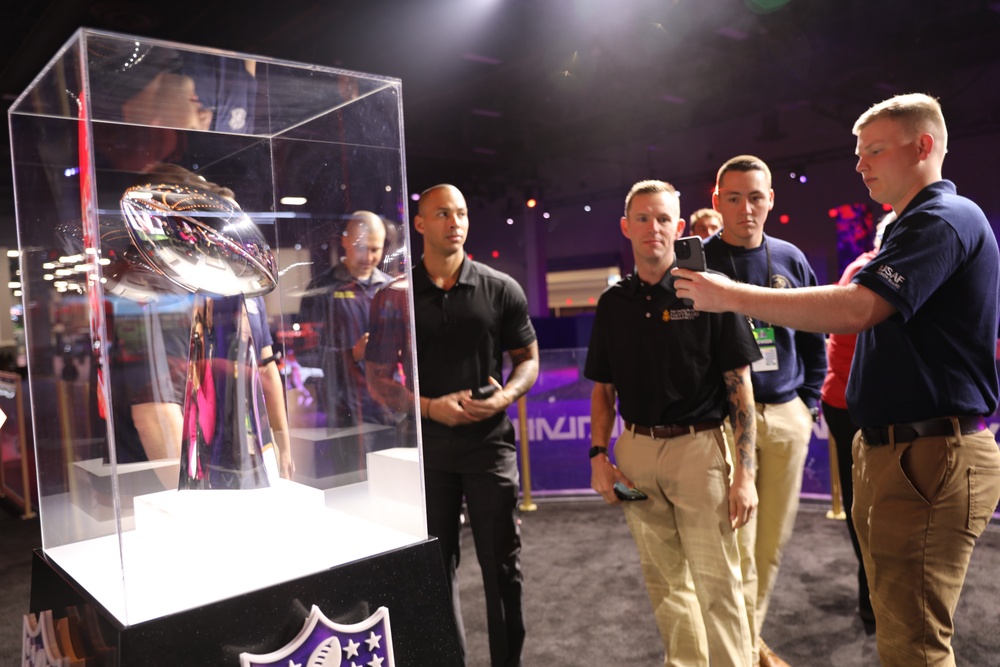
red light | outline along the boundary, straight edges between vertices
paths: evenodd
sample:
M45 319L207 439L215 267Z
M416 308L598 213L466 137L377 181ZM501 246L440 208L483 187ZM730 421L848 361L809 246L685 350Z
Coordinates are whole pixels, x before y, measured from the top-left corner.
M492 251L491 255L494 259L498 258L500 254L498 250L493 250L495 251Z
M883 210L887 212L892 210L892 206L890 204L886 203L882 205L883 209Z
M467 253L467 258L471 260L474 259L472 253Z
M593 297L591 297L588 299L588 303L591 304L595 304L596 302L595 298Z
M835 208L830 208L828 212L828 216L832 218L837 218L838 216L838 210Z
M527 200L526 205L528 208L535 208L537 205L537 200L533 198L531 198Z
M786 214L784 214L779 217L780 224L788 224L790 220L790 217Z
M573 304L572 298L567 298L566 301L566 305L570 306L571 305Z

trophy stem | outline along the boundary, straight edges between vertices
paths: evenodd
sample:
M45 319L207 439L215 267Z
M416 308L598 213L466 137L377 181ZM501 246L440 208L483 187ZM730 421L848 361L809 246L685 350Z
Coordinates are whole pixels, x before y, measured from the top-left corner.
M264 445L273 439L265 408L256 355L243 294L221 297L196 294L193 314L185 395L179 489L250 489L270 486L263 453Z

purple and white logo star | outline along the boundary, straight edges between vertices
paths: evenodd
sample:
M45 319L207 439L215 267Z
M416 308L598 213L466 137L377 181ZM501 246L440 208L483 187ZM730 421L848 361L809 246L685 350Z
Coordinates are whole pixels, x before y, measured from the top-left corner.
M314 605L301 631L287 646L265 655L245 653L240 655L241 667L394 667L388 609L382 606L366 620L356 624L348 625L332 622Z

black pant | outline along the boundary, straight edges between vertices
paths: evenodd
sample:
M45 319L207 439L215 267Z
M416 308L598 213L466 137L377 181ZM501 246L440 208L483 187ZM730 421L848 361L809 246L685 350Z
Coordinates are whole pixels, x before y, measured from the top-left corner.
M871 605L867 578L865 575L861 551L852 517L853 499L853 460L852 449L854 436L859 429L852 421L848 411L842 408L837 408L823 401L822 410L829 434L835 445L840 478L843 507L846 514L848 531L858 562L858 575L859 609L871 613Z
M461 516L463 496L466 503L478 560L482 571L486 601L491 661L493 667L515 667L521 664L521 655L525 634L523 614L523 578L520 565L521 540L517 519L518 483L516 460L512 449L503 446L492 465L482 472L468 472L460 465L450 470L425 468L425 480L428 532L438 538L455 613L463 655L465 651L465 636L461 613L457 571L460 562ZM463 447L458 443L425 443L425 447ZM456 460L464 459L463 454L456 450Z

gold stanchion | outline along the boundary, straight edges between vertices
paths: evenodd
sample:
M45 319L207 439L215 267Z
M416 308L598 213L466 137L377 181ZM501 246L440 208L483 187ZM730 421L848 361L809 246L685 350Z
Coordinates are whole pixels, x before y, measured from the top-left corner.
M837 448L832 432L828 437L830 479L832 508L826 515L828 519L846 520L846 514L843 508L841 498L842 497L840 475L837 453Z
M520 433L521 459L522 469L522 481L523 499L519 507L521 511L533 511L537 510L537 505L531 501L531 480L530 467L529 440L527 418L527 400L526 396L521 396L518 400L518 418Z

